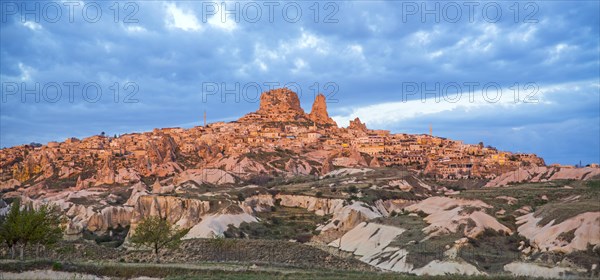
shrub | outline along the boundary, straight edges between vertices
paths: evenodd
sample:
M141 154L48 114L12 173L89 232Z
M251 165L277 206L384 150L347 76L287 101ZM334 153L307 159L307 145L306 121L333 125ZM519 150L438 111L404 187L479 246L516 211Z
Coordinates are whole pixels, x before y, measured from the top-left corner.
M270 219L273 224L276 225L280 225L282 222L280 218L276 217L271 217Z
M52 266L52 270L57 271L59 271L63 269L63 265L61 263L57 262L53 262Z
M245 199L244 195L242 193L238 193L237 196L238 201L244 201Z
M301 233L297 235L296 234L295 240L300 243L305 243L310 241L312 237L313 236L309 233Z

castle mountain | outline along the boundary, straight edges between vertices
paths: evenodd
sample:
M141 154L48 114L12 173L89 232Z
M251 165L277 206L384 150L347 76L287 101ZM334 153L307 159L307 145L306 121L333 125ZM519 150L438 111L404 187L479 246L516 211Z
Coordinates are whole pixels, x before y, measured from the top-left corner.
M242 117L236 122L211 124L188 129L172 128L156 129L150 132L125 134L116 138L105 136L93 136L82 139L70 138L63 142L51 142L40 147L25 145L2 149L0 164L2 181L15 180L22 184L40 184L47 180L60 180L74 177L93 185L108 183L122 183L150 176L174 176L188 169L214 168L233 173L240 181L256 172L263 172L271 174L305 174L322 175L323 168L367 166L371 164L383 166L398 166L440 178L484 178L491 179L503 173L527 166L544 166L544 161L536 155L498 151L494 148L467 144L454 140L428 135L393 134L385 130L371 130L357 118L349 123L347 128L339 127L328 114L325 95L316 95L311 112L307 114L301 107L297 94L286 87L265 92L261 95L259 109Z

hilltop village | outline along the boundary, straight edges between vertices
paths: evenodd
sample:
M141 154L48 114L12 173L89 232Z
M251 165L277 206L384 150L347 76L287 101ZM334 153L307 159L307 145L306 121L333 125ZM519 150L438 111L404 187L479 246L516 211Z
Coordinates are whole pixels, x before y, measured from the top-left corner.
M529 166L543 166L545 161L535 155L500 151L490 146L466 144L460 141L424 134L393 134L386 130L370 129L357 118L350 122L348 127L340 129L327 112L325 96L318 94L309 115L302 110L297 94L285 88L262 93L259 110L244 116L237 121L227 123L219 122L187 129L179 128L169 128L155 129L151 132L126 134L115 137L99 135L82 139L70 138L62 142L51 142L42 146L24 145L0 150L1 180L16 179L23 183L40 172L47 176L67 177L80 172L87 166L99 166L96 181L107 183L126 180L130 177L157 175L163 177L191 168L217 168L243 175L249 172L281 172L309 174L324 174L338 167L377 166L403 166L423 173L434 178L454 179L467 178L482 178L491 179L506 172ZM280 159L261 161L261 154L278 154ZM303 157L302 162L296 162L295 155Z

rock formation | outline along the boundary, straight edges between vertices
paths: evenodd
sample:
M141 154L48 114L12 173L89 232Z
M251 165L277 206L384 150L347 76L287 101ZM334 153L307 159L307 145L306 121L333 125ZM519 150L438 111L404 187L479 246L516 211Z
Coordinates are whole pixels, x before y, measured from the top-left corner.
M238 120L241 122L259 122L263 121L274 122L308 122L321 125L328 125L337 127L337 123L328 115L325 95L321 94L317 95L314 101L310 114L306 114L300 105L300 101L296 93L286 88L272 90L262 93L260 100L259 110L253 113L248 114Z
M361 166L367 166L367 163L365 159L357 149L352 149L350 152L350 159L356 160L357 164Z
M209 201L205 201L194 199L181 198L170 196L162 196L144 195L139 197L138 201L134 208L131 223L131 229L134 230L140 220L146 217L153 216L166 217L168 221L184 228L189 228L201 221L203 215L207 213L210 209L210 205Z
M484 186L489 187L494 187L505 186L512 183L516 183L524 181L531 182L541 182L549 180L588 180L600 176L600 169L598 168L587 167L581 168L568 168L549 166L550 167L542 166L534 166L529 168L523 168L513 171L504 173L490 181Z
M113 167L112 161L108 158L107 158L104 163L101 169L99 170L98 171L96 180L96 185L109 184L109 185L115 183L115 173Z
M379 161L376 157L373 157L369 164L369 167L381 167L381 163Z
M596 230L600 227L600 212L586 212L556 224L551 223L543 226L539 225L540 220L544 217L536 217L534 213L530 213L517 218L518 230L519 234L529 239L534 251L547 251L563 253L568 253L579 250L586 250L589 246L593 246L600 243L600 231ZM563 236L567 236L569 233L573 236L567 241Z
M360 119L357 116L355 119L350 121L349 124L348 129L361 131L366 132L367 130L366 124L362 123Z
M257 113L262 114L281 113L285 113L294 112L299 114L303 114L304 112L300 105L299 99L296 93L286 88L282 88L269 91L262 94L260 98L260 105L259 109Z
M407 207L404 209L413 212L417 212L421 211L428 215L424 220L431 225L423 229L423 232L429 234L430 237L442 235L452 232L456 232L462 228L464 235L471 238L475 238L488 229L505 234L512 234L511 230L486 213L485 210L493 207L479 200L462 200L445 197L430 197L416 204ZM472 212L462 210L468 208Z
M308 117L300 105L300 101L296 93L286 88L281 88L268 91L261 94L260 101L259 110L254 113L250 113L239 119L240 122L259 122L264 121L275 122L273 121L282 122L304 122L308 120Z
M333 119L329 117L327 110L326 99L323 94L318 94L316 97L312 107L312 109L308 117L313 121L318 124L325 124L337 126L337 125Z

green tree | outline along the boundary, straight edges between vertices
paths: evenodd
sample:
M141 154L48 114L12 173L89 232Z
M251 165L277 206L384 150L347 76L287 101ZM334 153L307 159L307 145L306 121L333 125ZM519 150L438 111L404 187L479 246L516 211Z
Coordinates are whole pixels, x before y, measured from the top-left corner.
M39 256L39 251L40 247L52 246L58 242L62 238L63 234L63 228L60 227L61 223L61 216L58 211L56 207L52 207L45 205L43 205L36 211L37 221L41 222L41 224L37 225L31 237L31 243L36 246L36 257Z
M159 251L164 248L168 248L170 249L178 247L181 242L181 238L189 231L187 229L179 230L177 226L171 225L167 220L157 216L151 216L141 220L130 239L130 241L138 247L143 246L152 248L155 255L155 259L158 264L160 262Z
M43 205L36 209L31 205L27 205L22 208L19 200L15 200L12 205L9 213L0 226L0 238L8 247L11 252L11 257L14 257L15 245L20 245L20 259L24 259L24 251L28 244L35 244L37 249L41 246L51 245L57 242L62 236L62 229L60 226L60 216L54 207Z
M7 245L11 254L11 258L15 258L15 246L19 240L18 225L20 217L20 200L15 200L10 207L10 210L0 225L0 239L3 243Z

